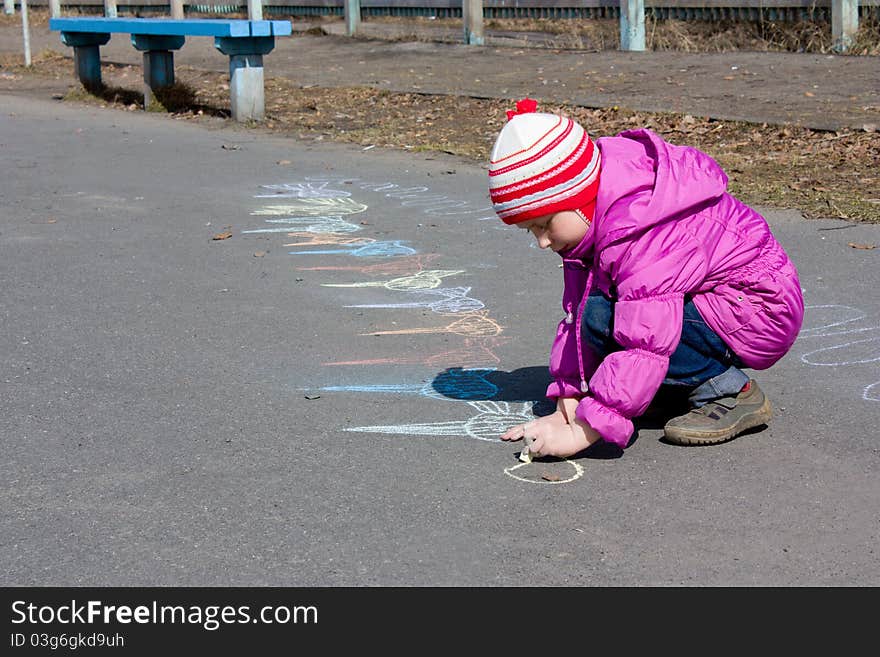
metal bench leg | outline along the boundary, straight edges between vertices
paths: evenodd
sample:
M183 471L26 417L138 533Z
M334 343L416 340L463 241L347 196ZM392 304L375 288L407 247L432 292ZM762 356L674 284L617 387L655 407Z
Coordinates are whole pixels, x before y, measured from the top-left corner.
M61 32L61 39L63 44L74 48L74 59L75 73L85 89L90 92L96 94L103 88L103 84L101 75L100 46L106 44L110 38L110 34L100 34L96 35L85 33Z
M232 55L230 59L230 94L232 119L241 122L250 120L262 121L265 115L264 74L262 55Z

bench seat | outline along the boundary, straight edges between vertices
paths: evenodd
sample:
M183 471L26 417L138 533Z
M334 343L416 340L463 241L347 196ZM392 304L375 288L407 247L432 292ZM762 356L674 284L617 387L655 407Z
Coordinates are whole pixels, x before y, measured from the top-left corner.
M77 77L86 89L97 93L102 87L99 49L109 41L112 34L123 33L131 35L131 44L143 54L144 105L147 110L156 102L156 93L174 84L173 51L182 48L187 36L206 36L214 38L215 47L230 58L230 92L232 116L237 121L262 120L264 115L263 55L268 54L274 47L274 37L292 35L292 24L286 20L124 18L94 17L72 17L68 18L50 18L49 29L60 32L62 43L74 49L74 61Z
M50 29L54 31L69 32L84 32L98 34L110 34L119 33L153 35L229 37L287 36L292 35L292 27L290 21L282 20L264 20L254 21L242 19L173 19L151 18L62 17L50 19Z

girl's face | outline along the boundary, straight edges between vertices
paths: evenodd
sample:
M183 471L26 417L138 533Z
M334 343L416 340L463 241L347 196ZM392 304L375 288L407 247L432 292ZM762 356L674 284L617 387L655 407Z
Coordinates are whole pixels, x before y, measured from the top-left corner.
M575 211L562 211L557 213L540 217L516 224L521 228L529 230L534 236L540 249L550 248L555 252L568 251L579 245L585 236L590 225L581 214Z

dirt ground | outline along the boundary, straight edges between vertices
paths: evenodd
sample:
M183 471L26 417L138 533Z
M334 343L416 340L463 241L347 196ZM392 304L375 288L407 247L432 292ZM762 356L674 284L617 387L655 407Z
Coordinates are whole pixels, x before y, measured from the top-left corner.
M797 127L719 120L685 114L636 111L618 107L597 108L542 103L542 110L562 112L589 126L592 134L610 134L637 127L649 127L672 142L693 145L712 155L729 173L731 191L747 203L759 206L796 208L808 216L880 223L880 128L872 123L857 129L826 131ZM297 84L294 80L269 76L266 80L266 122L249 127L308 140L332 140L417 151L439 150L483 163L513 101L466 96L392 92L364 86L333 87ZM22 54L0 53L0 90L24 93L43 93L51 87L59 100L112 106L126 111L142 111L141 66L105 64L103 77L106 87L99 97L86 94L73 76L72 58L49 50L34 54L31 67L25 67ZM228 74L177 65L177 83L162 99L166 110L177 120L204 121L228 120L229 99ZM0 22L18 21L18 17L0 16ZM47 18L37 12L30 20L38 22Z

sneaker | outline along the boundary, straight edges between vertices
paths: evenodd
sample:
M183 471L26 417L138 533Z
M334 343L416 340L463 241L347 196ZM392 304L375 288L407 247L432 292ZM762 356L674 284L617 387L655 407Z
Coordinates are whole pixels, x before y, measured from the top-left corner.
M714 400L681 416L672 419L666 423L664 430L666 439L675 444L682 445L709 445L725 442L749 429L766 424L772 417L772 408L769 401L754 379L735 397L725 397Z

